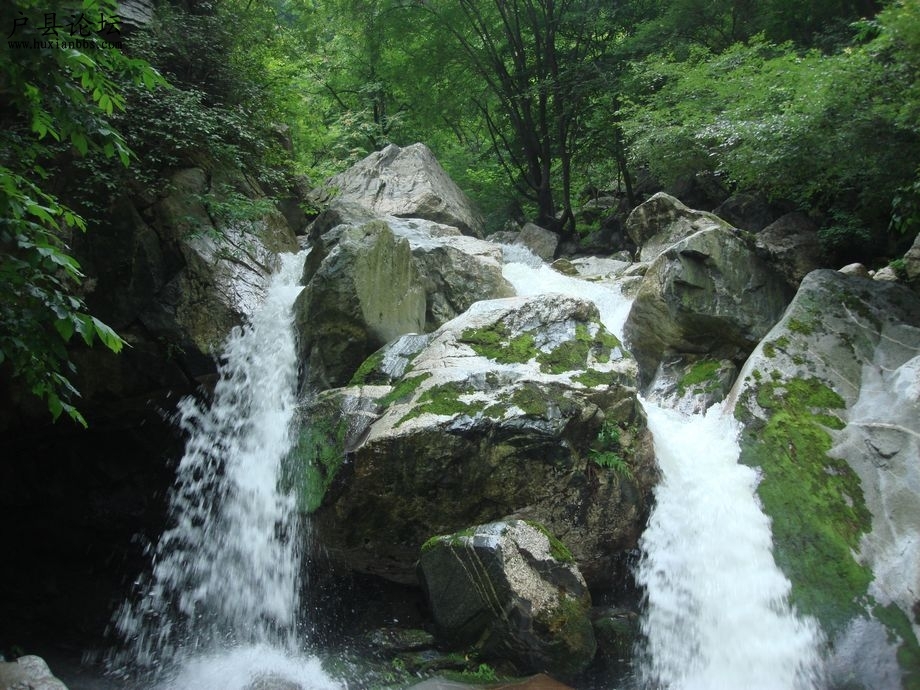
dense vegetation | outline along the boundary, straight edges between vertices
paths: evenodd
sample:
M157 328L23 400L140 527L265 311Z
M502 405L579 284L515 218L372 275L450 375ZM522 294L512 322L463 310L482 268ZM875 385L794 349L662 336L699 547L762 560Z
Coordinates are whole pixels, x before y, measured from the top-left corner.
M71 233L89 231L119 193L158 195L167 171L206 159L245 168L271 193L280 193L297 174L316 182L389 143L427 142L452 176L482 205L494 230L510 217L530 218L573 239L586 229L576 213L579 203L601 192L622 196L626 209L641 200L642 191L708 172L730 190L757 191L805 210L822 223L821 237L830 256L879 264L895 257L920 229L920 5L910 0L763 0L617 0L185 0L161 1L145 29L119 32L117 47L102 39L116 16L115 0L11 0L2 12L7 38L0 53L0 279L0 362L58 416L63 410L78 420L66 349L74 334L117 350L122 343L114 332L87 312L80 294L81 267L68 249ZM60 33L95 39L72 47L45 45L48 13L57 13Z

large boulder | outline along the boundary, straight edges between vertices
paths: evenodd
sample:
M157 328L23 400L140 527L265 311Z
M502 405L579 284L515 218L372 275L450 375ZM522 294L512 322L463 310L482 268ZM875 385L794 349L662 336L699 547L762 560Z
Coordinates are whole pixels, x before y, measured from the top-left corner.
M865 689L915 687L920 683L920 603L920 316L920 296L903 286L821 270L808 274L781 321L771 330L749 359L734 389L735 415L745 423L741 439L741 462L758 467L762 475L757 492L772 523L776 561L793 583L792 601L799 611L818 618L831 642L830 668L833 682Z
M715 215L737 228L750 232L758 232L770 224L775 218L772 208L762 193L736 193L717 206L713 211Z
M313 387L327 388L344 384L366 357L387 342L403 334L424 331L426 302L424 287L407 241L396 237L384 221L372 221L361 226L345 228L338 243L323 261L295 303L296 325L305 361L309 362L306 382Z
M423 545L419 568L440 640L457 649L472 648L485 659L496 658L513 661L519 672L544 671L562 677L569 677L585 669L594 657L596 644L589 614L591 601L587 586L567 548L541 525L520 520L509 520L475 526L453 534L433 537Z
M8 662L0 661L0 687L4 690L67 690L65 684L53 675L46 662L40 657L33 655L28 655L17 658L15 662Z
M782 216L766 227L756 236L755 245L782 276L792 289L796 289L804 277L810 272L826 265L824 253L819 240L817 224L807 215L801 212L792 212Z
M586 578L607 587L616 564L636 543L647 515L656 474L650 440L636 400L637 374L635 362L600 322L595 305L580 299L558 295L480 302L430 335L405 335L370 358L358 369L349 387L318 396L310 427L324 429L339 453L322 461L325 492L313 517L314 530L330 556L351 569L413 583L418 549L429 537L514 514L542 522L569 545ZM310 453L295 453L303 464L310 464Z
M625 326L625 336L639 364L642 380L647 384L663 361L689 355L693 358L726 359L740 365L782 314L789 300L789 291L780 277L753 253L743 240L721 227L709 227L673 244L653 261L642 280Z
M426 294L426 331L432 331L465 311L476 301L514 296L514 289L502 275L502 250L499 245L461 234L457 228L421 219L400 219L390 216L387 221L394 234L408 241L412 255L423 281Z
M326 183L323 201L335 200L354 203L370 210L380 216L391 215L401 217L422 218L457 227L464 233L478 237L482 235L484 224L482 217L459 187L452 181L425 144L417 143L403 148L392 144L380 151L371 154L351 168L333 177Z
M652 261L663 251L675 243L700 231L715 228L729 230L731 225L714 214L689 208L674 197L660 191L642 204L633 209L626 221L625 230L631 240L639 249L638 259L642 261Z

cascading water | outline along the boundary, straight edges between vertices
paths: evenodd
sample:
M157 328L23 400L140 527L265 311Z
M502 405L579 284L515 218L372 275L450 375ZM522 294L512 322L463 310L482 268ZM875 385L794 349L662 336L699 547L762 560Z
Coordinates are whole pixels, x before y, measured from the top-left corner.
M647 402L643 403L653 436L662 478L656 490L656 504L641 541L643 556L635 576L648 595L641 629L647 641L646 658L640 672L645 683L675 690L791 690L817 687L820 679L820 633L814 622L797 618L786 603L791 584L774 563L769 519L763 514L755 495L757 479L756 470L738 463L737 425L715 405L704 415L684 415Z
M179 423L189 436L171 497L170 510L175 526L163 533L153 553L153 572L140 585L141 598L120 610L114 625L129 647L116 661L154 671L161 686L180 690L242 688L263 678L281 678L304 688L335 688L315 659L298 658L300 539L294 495L279 488L283 462L291 448L298 366L291 313L306 255L283 255L280 270L273 276L263 303L244 328L234 330L226 345L212 402L207 408L189 397L179 404Z
M737 424L715 407L706 414L684 415L642 400L653 436L662 478L656 493L656 504L641 542L643 555L635 576L645 589L647 600L641 623L645 641L637 671L639 686L680 690L798 690L820 687L822 634L813 620L798 618L785 602L791 585L773 561L770 522L761 510L755 494L757 477L754 469L738 464ZM508 251L503 274L520 294L563 293L594 300L606 328L621 337L631 303L616 286L563 276L516 250Z

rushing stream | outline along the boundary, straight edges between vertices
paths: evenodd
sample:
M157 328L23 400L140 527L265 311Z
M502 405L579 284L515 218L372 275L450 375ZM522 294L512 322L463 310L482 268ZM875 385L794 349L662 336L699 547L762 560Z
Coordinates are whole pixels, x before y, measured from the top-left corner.
M294 496L279 489L282 464L292 445L291 427L296 405L298 364L291 310L298 292L305 254L283 256L280 269L273 277L264 301L244 328L235 329L226 343L212 402L208 407L188 397L180 405L179 421L188 438L169 506L174 526L165 532L153 551L153 572L139 583L139 599L122 607L115 624L125 642L128 649L117 657L114 665L148 669L157 680L157 687L179 690L236 690L259 682L284 680L317 690L338 687L323 673L317 660L300 656L300 537Z
M763 513L755 495L757 476L754 469L738 464L737 423L715 405L706 414L686 415L643 401L663 479L656 490L656 504L641 542L642 558L635 577L645 590L647 599L641 623L644 642L637 670L639 686L677 690L799 690L821 687L821 631L811 619L799 619L785 602L791 585L773 561L770 521ZM602 323L620 338L631 303L615 285L570 278L522 257L516 248L507 258L504 274L520 294L563 293L591 299L597 305Z

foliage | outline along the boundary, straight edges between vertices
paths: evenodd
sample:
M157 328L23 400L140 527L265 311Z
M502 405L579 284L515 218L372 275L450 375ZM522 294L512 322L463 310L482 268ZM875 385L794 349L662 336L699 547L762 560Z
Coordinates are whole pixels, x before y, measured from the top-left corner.
M85 0L75 5L60 2L40 3L35 0L16 0L7 7L17 43L8 42L0 58L0 88L5 104L0 112L0 272L5 288L0 299L0 362L9 362L14 378L45 402L54 420L63 412L83 426L87 423L73 403L78 394L68 377L75 371L66 349L76 332L87 346L98 340L115 353L125 344L113 330L87 312L78 288L83 277L78 261L68 251L70 233L86 231L86 221L55 194L48 174L49 163L65 146L76 156L95 155L129 164L131 153L125 140L113 124L114 116L127 107L119 83L131 83L147 89L162 83L162 77L143 60L128 57L104 39L113 26L92 23L100 14L104 22L117 16L113 0ZM38 17L49 17L71 16L70 36L80 36L80 40L67 40L64 27L56 39L37 26Z
M895 15L883 13L873 25L878 35L867 42L829 55L814 51L799 53L791 44L775 44L758 37L717 53L695 46L683 60L674 54L654 55L635 65L632 88L635 95L624 123L634 164L648 168L656 177L666 182L707 169L741 188L765 190L771 197L791 200L804 207L822 209L828 218L821 238L832 257L867 258L886 251L886 235L894 202L897 227L907 227L916 222L916 161L920 153L920 129L907 113L916 114L917 103L891 98L907 84L916 90L916 71L911 72L903 47L894 64L895 46L903 46L892 21L919 20L920 11L903 4Z
M605 420L599 433L594 447L590 451L592 461L602 468L610 469L628 479L633 479L633 473L627 461L622 455L623 451L621 440L621 431L617 424L609 420Z

